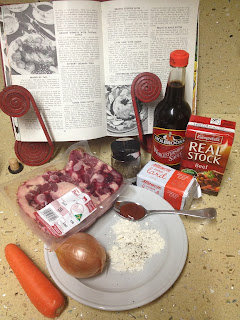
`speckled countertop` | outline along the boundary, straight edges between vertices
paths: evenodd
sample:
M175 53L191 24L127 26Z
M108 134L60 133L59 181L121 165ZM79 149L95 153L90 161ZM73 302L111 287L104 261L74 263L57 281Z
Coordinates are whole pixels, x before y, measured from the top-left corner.
M240 201L239 186L240 136L239 132L240 114L240 105L237 91L239 87L240 62L240 0L200 0L200 29L199 74L197 110L198 115L223 118L237 122L237 131L220 192L217 197L205 195L198 201L193 202L192 207L213 206L217 208L218 214L216 221L200 221L183 217L182 219L189 239L189 251L185 266L180 276L173 286L162 296L151 303L136 309L120 312L112 312L97 310L83 305L68 297L68 307L58 319L65 320L73 319L96 320L129 320L134 319L163 320L235 320L240 319L239 305L240 301ZM43 251L43 244L24 224L1 195L0 203L0 319L20 320L24 319L39 320L44 318L32 305L9 268L4 256L4 248L7 243L12 242L19 245L45 274L50 277L45 263ZM8 159L14 156L14 140L9 118L1 112L0 121L0 172L1 182L6 182L13 178L8 169ZM110 163L109 145L111 141L110 137L89 142L92 149L102 160ZM68 144L59 144L56 157L59 157ZM26 166L20 175L32 169ZM143 154L143 162L147 161L149 157ZM4 87L1 75L0 90ZM2 3L11 3L11 1L2 1Z

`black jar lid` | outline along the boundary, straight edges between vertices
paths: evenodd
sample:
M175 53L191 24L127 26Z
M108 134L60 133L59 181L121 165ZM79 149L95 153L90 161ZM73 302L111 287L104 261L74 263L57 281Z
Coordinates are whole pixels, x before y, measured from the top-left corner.
M111 143L112 157L117 160L122 161L132 161L136 159L140 156L140 143L138 140L131 138L120 138Z

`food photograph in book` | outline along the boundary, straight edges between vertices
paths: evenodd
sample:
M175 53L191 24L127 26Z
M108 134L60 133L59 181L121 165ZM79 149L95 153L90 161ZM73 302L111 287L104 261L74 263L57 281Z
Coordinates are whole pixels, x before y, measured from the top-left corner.
M135 113L132 101L131 92L131 85L126 85L112 86L108 85L105 86L107 121L107 129L110 133L114 134L125 133L137 133L137 125ZM142 128L144 131L148 129L148 111L146 105L138 100L138 112L140 117Z
M11 69L11 75L47 74L58 73L58 68L55 33L54 23L53 8L51 3L43 2L41 3L22 4L10 5L4 8L3 13L3 22L6 44L6 53Z

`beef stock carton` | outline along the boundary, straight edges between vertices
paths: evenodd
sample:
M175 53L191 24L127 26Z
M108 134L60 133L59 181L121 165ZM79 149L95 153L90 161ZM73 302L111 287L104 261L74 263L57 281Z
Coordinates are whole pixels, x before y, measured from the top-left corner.
M190 174L196 178L200 186L203 193L207 193L213 195L218 195L224 172L227 164L234 138L236 123L231 121L224 120L216 118L210 118L192 115L189 121L186 132L183 153L180 170L183 172Z

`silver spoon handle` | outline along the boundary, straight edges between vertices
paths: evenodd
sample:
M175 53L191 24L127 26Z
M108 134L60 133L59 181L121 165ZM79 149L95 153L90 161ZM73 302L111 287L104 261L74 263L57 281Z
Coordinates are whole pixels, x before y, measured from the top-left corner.
M216 217L216 209L214 208L203 208L205 209L187 210L149 210L148 209L147 214L161 213L168 214L175 214L191 216L193 217L208 218L212 219Z

